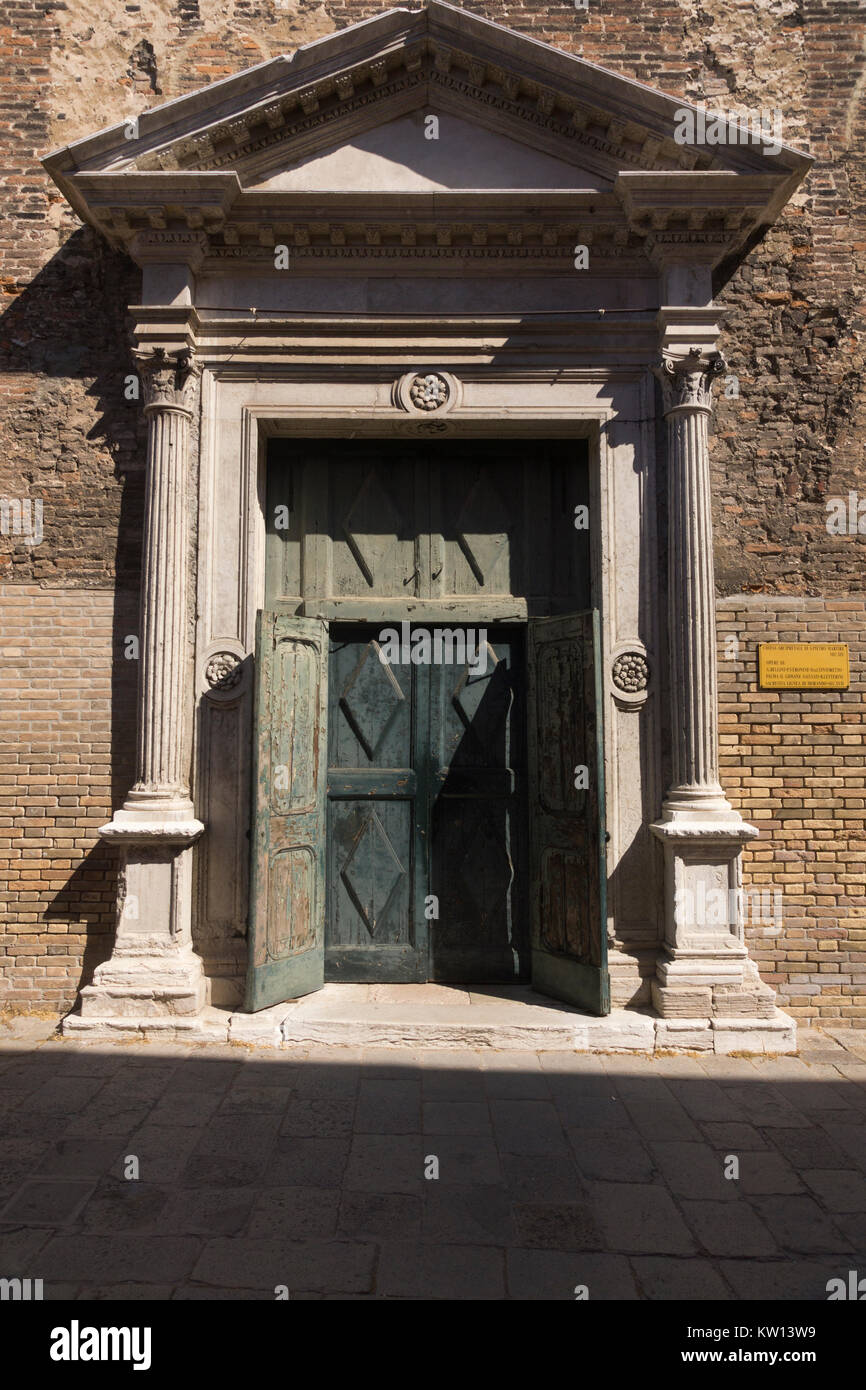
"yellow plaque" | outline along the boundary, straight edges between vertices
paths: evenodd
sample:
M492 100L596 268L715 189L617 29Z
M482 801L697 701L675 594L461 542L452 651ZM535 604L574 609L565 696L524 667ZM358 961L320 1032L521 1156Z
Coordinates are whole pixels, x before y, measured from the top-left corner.
M762 689L840 690L849 688L849 646L842 643L760 643L759 648L759 684Z

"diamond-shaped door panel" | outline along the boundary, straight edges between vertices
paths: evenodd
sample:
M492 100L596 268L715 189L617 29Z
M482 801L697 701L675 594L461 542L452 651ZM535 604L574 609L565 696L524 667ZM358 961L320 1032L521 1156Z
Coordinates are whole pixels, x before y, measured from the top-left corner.
M347 859L340 872L340 877L358 914L372 939L384 927L392 903L407 872L396 852L377 812L371 807L365 818Z
M467 665L463 668L451 694L451 704L460 724L451 719L446 735L448 746L441 751L443 762L459 764L480 761L493 766L509 765L508 722L513 703L514 695L507 664L499 660L492 646L488 641L486 670L482 675Z
M383 483L376 467L366 471L342 520L341 528L354 563L348 571L336 556L334 579L336 594L367 592L383 595L411 595L416 593L414 538L406 540L406 522L395 503L392 493Z
M370 641L361 650L359 658L342 687L339 698L339 710L367 758L372 763L382 749L388 735L400 714L408 710L406 696L391 666L382 662L379 656L381 649L377 641Z
M476 584L488 593L511 593L511 555L510 534L513 527L513 518L491 478L489 467L482 467L456 519L457 540Z

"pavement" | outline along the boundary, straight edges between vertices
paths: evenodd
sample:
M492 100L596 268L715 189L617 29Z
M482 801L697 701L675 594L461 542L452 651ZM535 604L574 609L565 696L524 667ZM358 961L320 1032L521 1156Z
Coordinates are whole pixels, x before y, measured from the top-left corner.
M429 1299L826 1300L828 1279L866 1276L866 1033L855 1030L801 1031L798 1057L648 1056L482 1049L334 1048L152 1042L86 1044L57 1038L53 1021L19 1018L0 1027L0 1278L42 1279L45 1299Z

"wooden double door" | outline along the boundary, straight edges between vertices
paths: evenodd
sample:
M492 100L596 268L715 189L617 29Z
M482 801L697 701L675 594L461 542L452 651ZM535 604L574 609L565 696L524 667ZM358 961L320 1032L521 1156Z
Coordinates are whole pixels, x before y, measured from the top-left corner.
M597 611L529 619L527 625L488 630L485 673L453 663L385 664L369 629L333 626L325 619L263 610L257 628L255 783L247 1008L254 1011L319 989L327 979L515 981L529 975L534 989L599 1014L609 1011L605 900L604 795Z
M325 895L325 980L361 981L513 982L530 979L525 721L526 687L525 636L523 628L415 627L415 655L432 659L414 662L407 634L398 627L393 660L380 640L383 627L331 626L328 645L328 744Z
M585 440L275 439L267 446L265 606L259 617L256 653L255 773L248 1007L254 1009L300 996L331 980L505 983L530 979L535 988L601 1013L608 1008L598 615L591 609L589 459ZM410 619L409 656L418 630L450 633L450 645L403 661L403 624ZM387 628L400 634L400 649L381 661ZM484 665L478 660L477 633L485 629Z

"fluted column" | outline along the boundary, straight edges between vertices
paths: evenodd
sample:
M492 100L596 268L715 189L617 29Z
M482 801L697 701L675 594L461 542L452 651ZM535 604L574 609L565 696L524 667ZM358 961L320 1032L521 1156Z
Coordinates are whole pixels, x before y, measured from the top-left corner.
M188 502L188 453L190 422L200 370L186 351L173 358L159 350L140 360L148 422L148 446L140 632L141 636L138 706L137 778L127 804L179 802L188 807L188 788L184 763L185 704L184 681L186 655Z
M684 355L665 351L654 370L662 388L667 434L668 502L668 639L670 670L671 783L654 833L663 844L665 859L665 938L652 991L655 1007L665 1020L670 1040L725 1051L737 1047L746 1035L753 1044L788 1047L790 1022L777 1014L774 992L761 981L746 949L741 892L741 847L758 833L729 805L719 781L715 599L708 429L713 383L727 365L719 353L692 346Z
M159 348L139 358L148 426L148 436L139 650L137 778L121 809L99 830L102 837L120 847L117 929L111 958L96 968L93 984L81 990L81 1014L65 1020L65 1031L99 1037L124 1032L187 1035L199 1031L198 1017L208 995L203 965L192 946L192 846L205 827L195 817L186 776L186 729L193 696L188 686L187 634L189 513L189 447L190 425L200 370L187 349L173 354Z
M718 352L706 356L693 348L687 357L678 359L666 354L655 370L662 385L667 426L669 555L668 584L670 670L672 709L672 783L665 801L669 808L700 813L731 811L719 783L715 601L708 428L713 380L726 369L724 360Z

